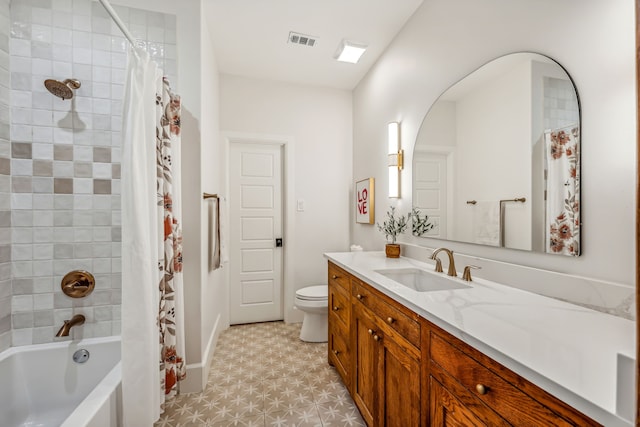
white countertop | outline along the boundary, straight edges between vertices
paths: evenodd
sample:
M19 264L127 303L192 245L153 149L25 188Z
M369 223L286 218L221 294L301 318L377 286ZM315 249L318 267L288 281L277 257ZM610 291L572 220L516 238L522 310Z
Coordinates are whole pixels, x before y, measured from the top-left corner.
M617 397L618 354L635 360L635 322L529 292L481 279L474 278L467 289L424 292L417 292L374 271L376 270L413 267L433 272L433 265L408 258L390 259L380 252L325 253L326 258L448 332L486 354L538 386L606 426L632 426L631 422L615 414L618 398L635 407L633 392ZM636 365L630 364L634 367L621 375L634 383ZM447 277L445 273L434 273L441 277ZM462 282L461 278L450 279Z

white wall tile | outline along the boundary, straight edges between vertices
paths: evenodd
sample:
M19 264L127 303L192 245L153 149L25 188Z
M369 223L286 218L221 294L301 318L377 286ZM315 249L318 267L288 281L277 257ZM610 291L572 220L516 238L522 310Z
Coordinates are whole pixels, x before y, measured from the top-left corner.
M53 127L53 112L50 110L41 110L33 109L32 112L32 123L37 126L44 126Z
M72 46L73 42L73 33L71 29L65 28L54 27L52 31L52 38L53 44L64 45Z
M56 98L48 92L32 92L31 98L32 100L32 108L36 109L47 110L52 110L53 106L53 99Z
M52 75L53 69L51 60L41 59L32 59L31 64L31 72L33 75L48 76Z
M22 159L11 159L11 167L12 175L25 176L32 175L33 171L33 164L32 160ZM22 140L16 138L17 142L18 141Z
M49 160L53 160L53 143L35 143L35 141L32 145L32 159ZM52 136L49 141L53 140ZM48 129L52 132L51 128Z
M53 194L33 194L33 209L38 210L49 210L54 208L54 198Z
M70 62L66 62L54 60L53 63L53 75L59 78L64 78L62 77L69 78L65 76L73 76L72 68L72 64Z
M20 56L25 57L31 57L31 41L23 39L11 38L10 43L10 52L12 57Z
M79 48L73 47L73 63L84 64L88 65L92 64L92 50L89 48Z
M52 27L43 25L36 24L32 24L31 29L31 41L38 41L48 43L52 43Z

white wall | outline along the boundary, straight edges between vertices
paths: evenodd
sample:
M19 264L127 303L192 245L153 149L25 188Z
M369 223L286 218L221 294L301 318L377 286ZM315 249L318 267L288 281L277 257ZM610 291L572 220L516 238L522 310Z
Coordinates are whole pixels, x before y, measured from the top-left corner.
M305 286L326 282L326 262L322 256L324 252L349 250L349 218L346 214L349 210L350 198L352 154L351 148L352 132L352 106L351 93L347 91L249 79L221 74L220 85L220 126L223 131L228 132L284 136L293 139L293 174L288 183L293 185L294 199L304 199L305 212L294 211L294 236L287 238L284 245L288 246L286 263L293 267L293 285L287 288L295 290ZM294 294L285 295L285 319L289 321L302 321L301 313L292 310Z
M423 117L437 97L452 84L489 60L510 52L533 51L552 57L566 68L576 84L582 107L582 170L583 256L573 258L446 242L447 246L459 253L548 270L616 282L633 290L635 261L634 240L634 189L636 178L635 131L635 95L634 4L632 0L595 0L587 2L576 0L485 0L481 2L473 0L431 0L423 3L376 64L354 91L354 177L377 177L376 219L380 218L392 202L405 211L411 207L411 154L414 141ZM407 167L402 174L402 200L387 200L385 124L391 121L402 121L402 144L407 154ZM371 250L382 250L384 237L371 226L355 224L352 229L352 240ZM442 246L442 241L404 236L403 240L430 247ZM525 268L509 279L529 274Z
M219 123L219 76L211 35L203 18L201 18L202 32L201 61L201 70L202 115L203 119L201 123L202 137L200 164L201 178L201 188L203 192L214 193L221 193L224 186L223 172L224 172ZM200 221L201 225L200 231L201 260L200 267L202 288L200 293L201 325L201 343L203 370L203 383L206 383L208 369L217 338L220 332L228 327L227 281L226 270L209 271L209 214L215 207L215 202L211 200L203 201L201 194L197 194L202 205ZM207 7L205 1L202 6Z

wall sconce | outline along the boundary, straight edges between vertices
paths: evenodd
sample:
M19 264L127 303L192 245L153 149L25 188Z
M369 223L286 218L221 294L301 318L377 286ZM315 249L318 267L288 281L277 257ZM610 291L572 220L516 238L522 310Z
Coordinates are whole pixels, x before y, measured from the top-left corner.
M403 150L400 149L400 127L398 122L392 122L388 124L388 169L389 167L388 194L388 198L400 198L400 172L403 168Z

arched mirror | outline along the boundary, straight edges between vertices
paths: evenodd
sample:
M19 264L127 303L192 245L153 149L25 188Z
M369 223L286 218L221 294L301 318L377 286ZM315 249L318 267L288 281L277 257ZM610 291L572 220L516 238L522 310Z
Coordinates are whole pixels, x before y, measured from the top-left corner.
M422 236L426 237L547 253L575 256L580 255L580 112L577 92L568 74L558 63L547 57L532 53L515 53L500 57L484 65L445 91L430 108L419 130L413 154L413 207L427 215L434 227Z

